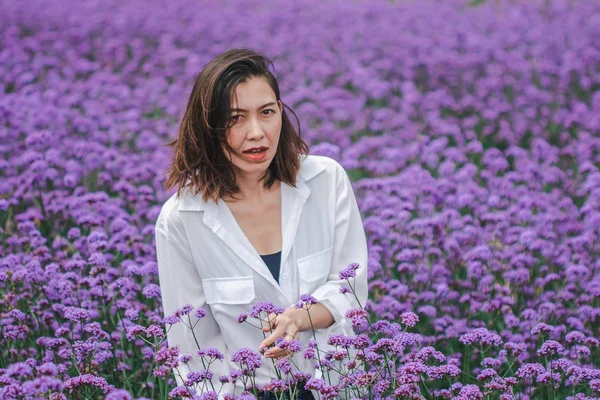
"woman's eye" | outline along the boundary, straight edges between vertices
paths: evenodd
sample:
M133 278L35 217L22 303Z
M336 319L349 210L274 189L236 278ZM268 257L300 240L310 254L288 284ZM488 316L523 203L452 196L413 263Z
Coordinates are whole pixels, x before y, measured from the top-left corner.
M265 109L267 110L263 110L263 113L267 112L274 113L274 110L270 109ZM269 113L265 114L265 115L269 115L267 114Z
M235 116L231 116L230 119L235 122L239 120L239 117L241 117L241 115L233 115Z

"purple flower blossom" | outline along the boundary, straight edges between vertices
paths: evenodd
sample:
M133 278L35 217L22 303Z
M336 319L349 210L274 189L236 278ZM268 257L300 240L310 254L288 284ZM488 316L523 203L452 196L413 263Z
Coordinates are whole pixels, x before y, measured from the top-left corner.
M581 343L585 340L585 335L578 331L573 331L568 333L565 337L565 339L567 343Z
M201 319L206 317L206 311L202 308L198 308L195 313L195 317L198 319Z
M224 355L217 349L213 348L206 348L208 349L203 349L197 350L196 354L201 357L206 357L210 359L211 360L217 359L222 360L224 359Z
M147 285L143 288L142 294L147 298L160 298L161 293L160 291L160 287L155 284L151 283Z
M406 313L402 313L400 317L401 319L402 324L406 325L408 327L414 327L419 320L419 317L415 314L411 312L404 312Z
M179 349L176 347L172 347L162 346L155 354L154 359L157 363L166 365L171 368L176 367L179 363L178 357L179 355Z
M96 376L89 374L86 374L78 376L66 380L63 385L63 389L68 391L69 393L73 393L73 391L83 386L92 386L97 388L106 394L112 390L112 385L109 385L104 378Z
M179 361L182 363L187 363L191 361L192 360L192 356L188 354L182 354L181 356L180 354Z
M187 389L186 387L182 386L178 386L170 391L168 394L169 399L170 398L192 398L192 392Z
M307 294L304 294L300 295L300 301L305 304L310 305L319 303L318 302L318 300L311 295Z
M187 379L185 383L186 386L192 386L197 383L199 383L205 380L209 380L213 378L213 373L209 371L205 370L201 371L197 371L199 372L194 371L190 372L187 376Z
M286 311L283 308L276 306L270 302L266 301L262 301L264 302L259 302L253 305L248 315L254 318L260 318L261 313L263 312L270 316L271 313L280 314Z
M534 335L540 334L542 332L552 332L554 331L554 327L546 324L544 323L539 323L531 330L531 334Z
M261 366L261 355L247 348L243 348L233 353L231 359L232 361L242 365L242 368L247 368L248 372L252 372Z
M345 268L339 272L339 278L343 280L348 280L351 278L355 278L356 276L356 271L360 266L359 264L355 263L351 263Z
M107 400L133 400L133 398L129 392L123 389L118 389L109 393L105 398Z
M563 351L564 347L559 343L553 340L549 340L545 341L537 352L538 355L550 355L557 354Z
M175 316L180 317L187 315L191 313L193 309L193 306L189 304L187 304L182 307L182 308L176 310L174 313Z
M460 394L459 392L460 398L467 400L476 400L483 399L484 395L483 394L478 386L469 384L464 386L460 389Z
M179 318L179 317L172 315L173 316L168 316L164 318L163 323L167 325L174 325L182 321Z
M147 397L162 379L170 391L175 385L169 365L159 365L145 381L156 351L146 339L185 332L192 308L185 307L163 320L155 242L155 222L169 196L160 182L171 158L162 144L179 112L181 96L204 64L224 46L211 43L267 43L263 34L241 35L252 24L272 27L268 50L283 78L281 100L298 112L302 133L314 153L329 156L342 163L352 181L368 244L365 272L369 280L368 301L347 315L357 338L321 337L339 348L317 358L316 343L309 342L304 355L328 367L343 355L349 343L358 351L352 369L386 370L384 352L398 363L422 362L431 381L466 375L483 377L476 390L452 378L453 386L431 393L442 398L478 398L482 392L502 399L536 397L537 387L555 385L557 398L594 396L598 371L590 365L599 346L594 328L600 313L595 303L600 296L598 248L600 171L598 167L600 94L595 66L600 60L596 44L599 8L596 2L514 2L502 7L502 19L493 1L467 7L450 2L417 5L363 2L345 8L330 2L309 4L301 12L290 2L254 12L255 1L243 2L248 16L225 30L219 21L230 21L232 6L212 7L210 21L196 18L181 24L181 5L176 0L173 7L133 7L125 1L104 9L84 1L3 11L3 94L0 98L0 234L4 241L0 258L0 338L11 345L3 355L9 362L0 373L0 398L77 398L61 385L76 370L104 377L108 383L139 382L135 392ZM417 374L397 376L398 387L387 387L390 377L385 375L358 396L418 398L425 395ZM350 287L327 291L347 311L357 306ZM402 312L413 309L422 319L407 332ZM346 260L339 279L355 278L358 266ZM532 379L492 376L515 368ZM158 18L163 22L158 30L138 30ZM176 358L164 349L158 358L172 365ZM104 393L105 398L128 398L122 390ZM254 313L257 318L279 309L273 305ZM76 23L82 11L95 17L83 24ZM326 385L322 397L344 388ZM484 361L462 364L469 353ZM534 372L537 361L547 363L547 370ZM291 15L297 32L285 31ZM371 27L369 35L357 34L365 25ZM333 27L323 34L317 22ZM255 329L251 324L243 324L239 332ZM170 231L176 241L183 230ZM189 16L198 10L185 4ZM203 311L195 310L196 319L204 318ZM195 398L217 396L209 391ZM192 356L176 357L181 364ZM200 331L210 320L195 325ZM539 339L550 340L537 348Z
M459 341L464 344L478 344L498 346L502 344L502 340L500 336L492 332L485 328L477 328L463 335L459 339Z
M546 371L542 365L538 363L525 363L516 371L515 376L519 378L526 379L530 379L535 378Z
M67 307L64 311L64 317L69 320L76 323L88 321L90 317L90 315L88 311L84 309L76 307Z
M162 328L156 325L152 325L147 328L146 327L145 334L149 337L162 337L164 334Z
M342 285L339 289L339 293L344 294L350 294L352 293L352 289L350 287Z

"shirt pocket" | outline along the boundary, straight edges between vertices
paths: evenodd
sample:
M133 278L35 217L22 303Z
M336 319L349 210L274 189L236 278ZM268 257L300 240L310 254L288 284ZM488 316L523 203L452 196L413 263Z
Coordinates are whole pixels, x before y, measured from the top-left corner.
M255 294L253 276L247 276L245 277L218 278L202 279L202 283L207 304L250 304L255 297Z
M299 294L310 294L320 285L326 282L330 270L333 250L333 246L328 248L298 259L297 262L300 277Z

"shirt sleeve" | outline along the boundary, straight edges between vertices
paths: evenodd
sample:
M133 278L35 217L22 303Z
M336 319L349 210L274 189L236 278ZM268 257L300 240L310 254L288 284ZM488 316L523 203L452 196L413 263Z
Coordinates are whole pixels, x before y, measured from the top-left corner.
M346 171L338 163L337 176L337 194L335 210L335 220L332 262L327 282L315 290L312 295L330 311L335 322L330 327L318 330L326 338L332 330L337 330L346 318L345 315L348 310L354 308L365 307L368 294L367 273L368 252L366 238L360 213L352 187ZM351 263L359 264L354 281L350 277L350 282L354 287L360 306L352 293L344 294L338 292L341 286L348 286L348 281L339 279L339 273ZM346 320L345 329L341 330L347 335L353 335L350 322Z
M193 305L194 309L189 315L193 330L189 328L180 322L171 326L167 334L169 347L178 346L181 354L191 355L192 360L188 362L189 367L183 364L173 369L178 387L184 384L190 371L199 372L206 369L197 353L197 349L217 348L224 356L224 360L214 360L210 366L209 371L213 373L212 382L215 392L219 393L222 384L218 380L219 376L229 374L229 369L227 348L218 325L212 315L210 307L207 307L201 279L191 254L186 237L182 232L184 226L178 226L163 213L160 214L155 227L156 250L162 301L164 316L169 316L174 314L176 310L187 304ZM208 381L204 381L193 386L198 395L213 389ZM233 393L233 387L232 383L226 383L221 390L219 398L225 393ZM203 308L206 312L206 316L198 320L195 315L197 308ZM186 315L181 318L189 325Z

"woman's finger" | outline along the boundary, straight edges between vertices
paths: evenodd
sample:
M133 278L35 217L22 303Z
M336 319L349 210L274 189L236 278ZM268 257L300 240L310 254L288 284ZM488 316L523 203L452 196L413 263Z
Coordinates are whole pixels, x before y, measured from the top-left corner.
M267 317L263 319L263 326L262 331L266 332L270 330L275 328L277 325L277 314L272 313L267 316Z
M265 356L269 358L276 358L278 359L285 356L289 355L289 353L292 353L287 349L282 349L279 347L275 346L265 352ZM292 334L286 332L281 336L284 340L288 341L294 339L299 338L299 333L297 332L292 338Z
M277 359L286 358L291 359L293 355L294 354L290 351L286 349L287 350L282 350L276 357Z
M280 359L280 358L288 356L290 354L289 350L283 349L276 347L269 349L271 350L264 355L268 358Z
M278 327L260 343L259 347L259 351L266 347L268 347L275 344L276 338L284 336L283 328ZM275 347L274 345L273 348Z

